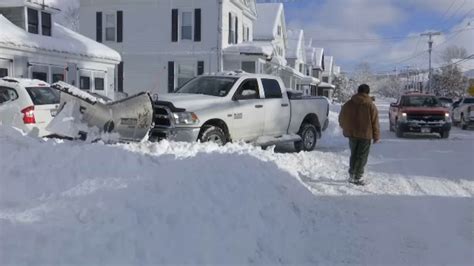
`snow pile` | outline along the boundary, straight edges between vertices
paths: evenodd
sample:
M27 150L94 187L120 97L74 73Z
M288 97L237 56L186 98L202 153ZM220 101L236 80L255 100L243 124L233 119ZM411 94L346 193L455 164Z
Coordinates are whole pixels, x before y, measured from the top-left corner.
M262 55L268 58L271 58L274 49L272 44L271 42L255 41L253 42L245 42L228 46L224 50L225 53L230 54L234 53L235 54L247 54Z
M364 265L470 265L474 260L472 250L474 243L472 232L474 184L471 169L473 133L464 131L454 131L450 140L399 139L391 138L385 120L387 104L380 109L383 121L382 143L374 146L367 171L370 184L364 188L347 184L348 145L337 125L338 104L331 107L331 122L314 153L279 153L240 143L219 147L213 144L163 142L110 145L39 139L26 136L13 129L0 126L0 265L76 265L247 264Z

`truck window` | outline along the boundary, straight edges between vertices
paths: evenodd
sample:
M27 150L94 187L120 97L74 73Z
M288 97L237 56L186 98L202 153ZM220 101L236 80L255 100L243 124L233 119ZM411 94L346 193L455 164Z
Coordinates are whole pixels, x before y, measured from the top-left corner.
M259 90L258 83L256 79L248 79L244 81L243 81L236 93L234 97L235 99L239 100L258 99L260 98L259 94Z
M265 98L267 99L278 98L282 98L282 94L280 86L278 81L273 79L262 79L262 83L265 94Z

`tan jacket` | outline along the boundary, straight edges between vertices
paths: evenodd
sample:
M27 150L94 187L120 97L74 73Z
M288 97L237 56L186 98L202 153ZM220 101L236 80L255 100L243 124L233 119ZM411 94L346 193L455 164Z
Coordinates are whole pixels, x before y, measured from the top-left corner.
M343 131L343 136L351 138L358 138L372 140L380 140L380 129L378 115L378 111L375 105L369 95L364 93L359 93L354 96L342 106L339 116L339 124Z

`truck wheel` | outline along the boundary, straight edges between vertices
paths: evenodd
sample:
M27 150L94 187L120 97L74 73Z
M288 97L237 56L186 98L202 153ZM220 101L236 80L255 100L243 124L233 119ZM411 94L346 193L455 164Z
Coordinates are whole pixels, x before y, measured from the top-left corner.
M404 134L404 133L397 125L396 130L396 136L399 138L403 138Z
M224 132L221 128L214 126L205 126L201 131L199 139L202 142L213 142L221 146L225 145L228 141L226 136Z
M450 131L446 130L440 133L441 138L445 139L449 138Z
M297 152L304 151L310 151L314 150L315 147L317 142L318 133L316 128L313 124L305 123L307 124L303 124L298 135L303 139L300 141L298 141L294 143L295 148Z
M462 130L467 130L467 126L468 127L464 120L464 116L465 115L461 114L460 119L460 126Z

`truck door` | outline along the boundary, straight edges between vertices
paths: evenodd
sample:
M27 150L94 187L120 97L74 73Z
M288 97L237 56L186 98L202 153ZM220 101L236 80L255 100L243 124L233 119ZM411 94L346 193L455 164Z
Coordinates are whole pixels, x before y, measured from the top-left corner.
M263 135L268 136L278 136L282 135L287 134L288 127L290 120L290 104L287 95L283 93L282 88L278 80L269 78L262 78L261 81L264 92L265 99L264 100L265 109L264 130Z
M227 116L232 116L231 120L232 120L231 126L232 138L235 140L241 140L250 141L255 139L263 134L263 126L265 111L263 101L260 96L262 94L257 79L245 79L240 85L233 97L233 113Z

